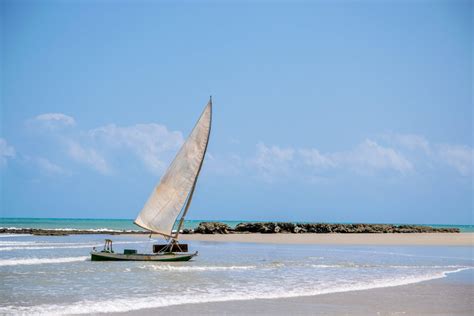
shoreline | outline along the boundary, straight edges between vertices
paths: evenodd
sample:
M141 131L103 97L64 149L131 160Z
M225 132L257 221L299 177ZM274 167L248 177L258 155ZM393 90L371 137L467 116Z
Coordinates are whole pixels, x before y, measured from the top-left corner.
M474 310L474 291L472 281L473 273L471 269L454 274L450 274L446 277L419 282L410 284L369 289L288 298L237 300L231 301L192 303L155 308L148 308L125 312L111 313L115 315L163 315L171 313L178 315L196 314L201 315L287 315L421 315L471 315ZM460 274L463 278L471 281L459 282Z
M212 242L275 244L340 245L384 245L433 246L474 246L474 232L452 233L440 232L438 233L298 233L275 233L271 234L257 233L202 234L197 233L191 234L180 234L180 241ZM40 237L51 236L61 237L62 236L87 234L90 235L102 235L107 236L126 235L138 238L147 238L151 234L144 232L132 232L88 231L84 232L68 231L42 231L34 233L29 229L22 229L14 231L0 231L0 235L2 234L14 236L17 235L31 235ZM152 237L159 237L160 235L153 234Z

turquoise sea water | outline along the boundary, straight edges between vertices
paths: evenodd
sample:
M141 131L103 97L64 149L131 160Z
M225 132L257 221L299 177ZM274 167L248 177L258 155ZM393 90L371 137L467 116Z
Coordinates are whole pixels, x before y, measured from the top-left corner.
M50 218L0 218L0 227L5 228L30 228L53 229L69 229L92 230L111 230L115 231L132 230L136 231L143 229L133 224L133 219L72 219ZM186 220L184 224L184 228L194 228L198 226L200 222L209 221L216 221L225 223L232 227L242 222L251 222L249 221L239 220L235 221L217 220ZM459 228L463 232L474 232L474 225L462 225L440 224L415 224L436 227Z

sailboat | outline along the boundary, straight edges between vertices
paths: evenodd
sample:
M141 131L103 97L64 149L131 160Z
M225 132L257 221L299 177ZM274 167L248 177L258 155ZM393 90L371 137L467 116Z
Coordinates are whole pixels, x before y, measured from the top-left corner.
M167 240L167 244L153 245L153 254L141 254L132 249L125 249L123 253L114 252L111 240L107 239L103 251L92 250L91 255L91 261L188 261L199 252L189 253L187 245L178 243L179 235L190 206L207 149L211 129L212 113L212 96L209 101L189 136L182 146L158 184L154 189L134 222L138 226L154 234L162 235ZM177 230L173 229L177 224Z

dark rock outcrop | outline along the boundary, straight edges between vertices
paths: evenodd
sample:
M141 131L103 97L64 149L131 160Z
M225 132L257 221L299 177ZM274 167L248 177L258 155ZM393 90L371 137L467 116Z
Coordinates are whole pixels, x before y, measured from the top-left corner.
M261 233L265 234L272 233L458 233L461 231L457 228L436 228L428 226L414 225L402 225L378 224L339 224L317 223L301 223L279 222L251 222L239 223L233 230L223 223L218 223L206 222L201 224L195 231L195 233L209 234L220 233L224 234L229 233ZM221 225L225 225L226 229L216 229Z
M229 232L230 227L226 224L218 222L201 222L198 227L194 230L195 233L206 234L228 234Z

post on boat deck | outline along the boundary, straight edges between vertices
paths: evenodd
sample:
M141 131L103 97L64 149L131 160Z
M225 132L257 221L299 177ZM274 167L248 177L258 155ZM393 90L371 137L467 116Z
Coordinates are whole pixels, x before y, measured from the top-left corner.
M108 252L113 253L112 242L113 241L109 239L105 239L104 252Z

